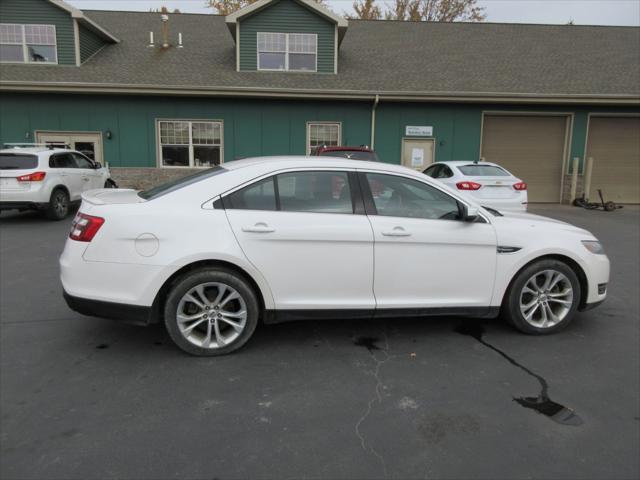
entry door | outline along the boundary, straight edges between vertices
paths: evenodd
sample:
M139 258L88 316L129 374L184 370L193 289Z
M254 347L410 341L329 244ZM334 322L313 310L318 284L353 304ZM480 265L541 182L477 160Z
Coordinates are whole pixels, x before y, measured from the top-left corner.
M362 180L365 190L370 190L376 210L375 214L369 216L374 232L374 290L378 311L393 309L431 309L475 307L487 307L491 304L496 264L496 235L492 225L488 223L465 222L459 219L458 202L443 191L415 179L394 175L367 173Z
M376 308L373 293L373 234L367 216L353 213L350 183L347 172L308 171L285 173L261 180L223 198L228 220L241 247L248 259L268 281L277 308L284 310L324 310L347 309L362 310L364 315Z
M103 159L102 140L101 133L64 132L36 132L36 141L39 143L62 143L68 145L72 149L79 151L92 160L104 164Z
M422 139L404 138L402 141L402 164L407 167L420 171L422 171L434 161L434 139Z

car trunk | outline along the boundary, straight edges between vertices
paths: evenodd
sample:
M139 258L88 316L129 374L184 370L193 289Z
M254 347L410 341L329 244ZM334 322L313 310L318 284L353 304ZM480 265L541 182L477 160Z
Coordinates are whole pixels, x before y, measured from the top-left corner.
M127 204L139 203L143 203L147 201L138 195L138 191L131 189L97 189L88 191L82 194L83 201L93 205Z
M473 181L483 186L478 190L474 192L475 196L482 199L507 199L517 197L519 192L513 188L514 184L518 183L518 179L512 179L508 177L500 176L493 177L473 177Z
M16 178L26 175L32 174L37 170L38 164L38 157L34 155L8 153L4 153L0 155L0 188L4 191L22 191L29 190L31 186L31 181L23 181L19 182Z

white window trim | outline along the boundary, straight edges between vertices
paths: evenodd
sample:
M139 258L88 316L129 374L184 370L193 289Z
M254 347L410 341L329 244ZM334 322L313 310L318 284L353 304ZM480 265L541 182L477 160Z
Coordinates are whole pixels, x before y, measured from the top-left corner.
M32 64L39 65L37 64L45 65L58 64L57 34L56 26L51 24L23 24L1 23L0 25L16 25L20 27L21 33L23 52L23 62L7 61L0 61L0 63L21 64ZM37 26L52 27L54 31L54 44L39 45L42 46L53 46L55 49L55 61L41 62L29 61L29 54L26 40L25 27L26 25L31 26ZM20 45L20 43L0 43L3 45ZM40 44L31 44L35 46Z
M286 33L284 32L256 32L256 67L258 71L277 72L306 73L317 73L318 53L318 35L313 33L297 32ZM315 62L313 70L289 70L289 57L290 53L296 54L301 52L289 52L289 36L293 34L310 35L315 36ZM258 38L261 33L269 33L285 35L285 52L262 52L265 53L285 53L285 69L274 69L260 68L260 57L259 40Z
M306 129L306 155L311 155L310 135L311 131L311 127L317 125L334 125L338 126L338 146L342 146L342 123L337 121L308 121Z
M207 166L198 166L194 165L194 146L220 146L220 165L224 164L224 124L223 120L202 119L186 119L164 118L160 118L156 120L156 147L157 167L168 169L185 169L189 168L202 169L212 168ZM189 123L189 144L181 144L178 146L187 146L189 149L189 166L169 166L163 164L162 153L161 133L160 122L185 122ZM192 123L212 123L220 125L220 145L208 144L193 144L192 133ZM175 144L166 144L169 145L177 145Z

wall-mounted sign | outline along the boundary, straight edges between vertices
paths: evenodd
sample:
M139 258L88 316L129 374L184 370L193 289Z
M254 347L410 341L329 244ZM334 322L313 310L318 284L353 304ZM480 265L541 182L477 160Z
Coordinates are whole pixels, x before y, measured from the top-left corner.
M433 136L433 126L405 126L405 136Z

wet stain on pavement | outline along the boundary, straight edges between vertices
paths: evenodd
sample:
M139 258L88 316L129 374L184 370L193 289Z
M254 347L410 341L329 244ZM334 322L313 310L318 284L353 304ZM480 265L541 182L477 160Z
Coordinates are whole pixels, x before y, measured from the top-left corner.
M100 344L95 347L97 349L106 349L110 347L108 346L110 345L102 343L104 344Z
M563 425L579 426L583 424L583 419L571 409L551 400L548 395L549 386L547 381L542 377L521 364L504 352L486 341L483 337L485 331L481 322L466 322L459 325L453 330L457 333L472 337L483 345L497 353L513 365L537 380L540 385L541 390L537 397L514 397L513 400L520 405L544 415L556 422Z
M362 346L366 348L371 352L376 350L380 350L380 346L376 345L380 338L374 337L361 336L354 339L353 344L357 346Z

